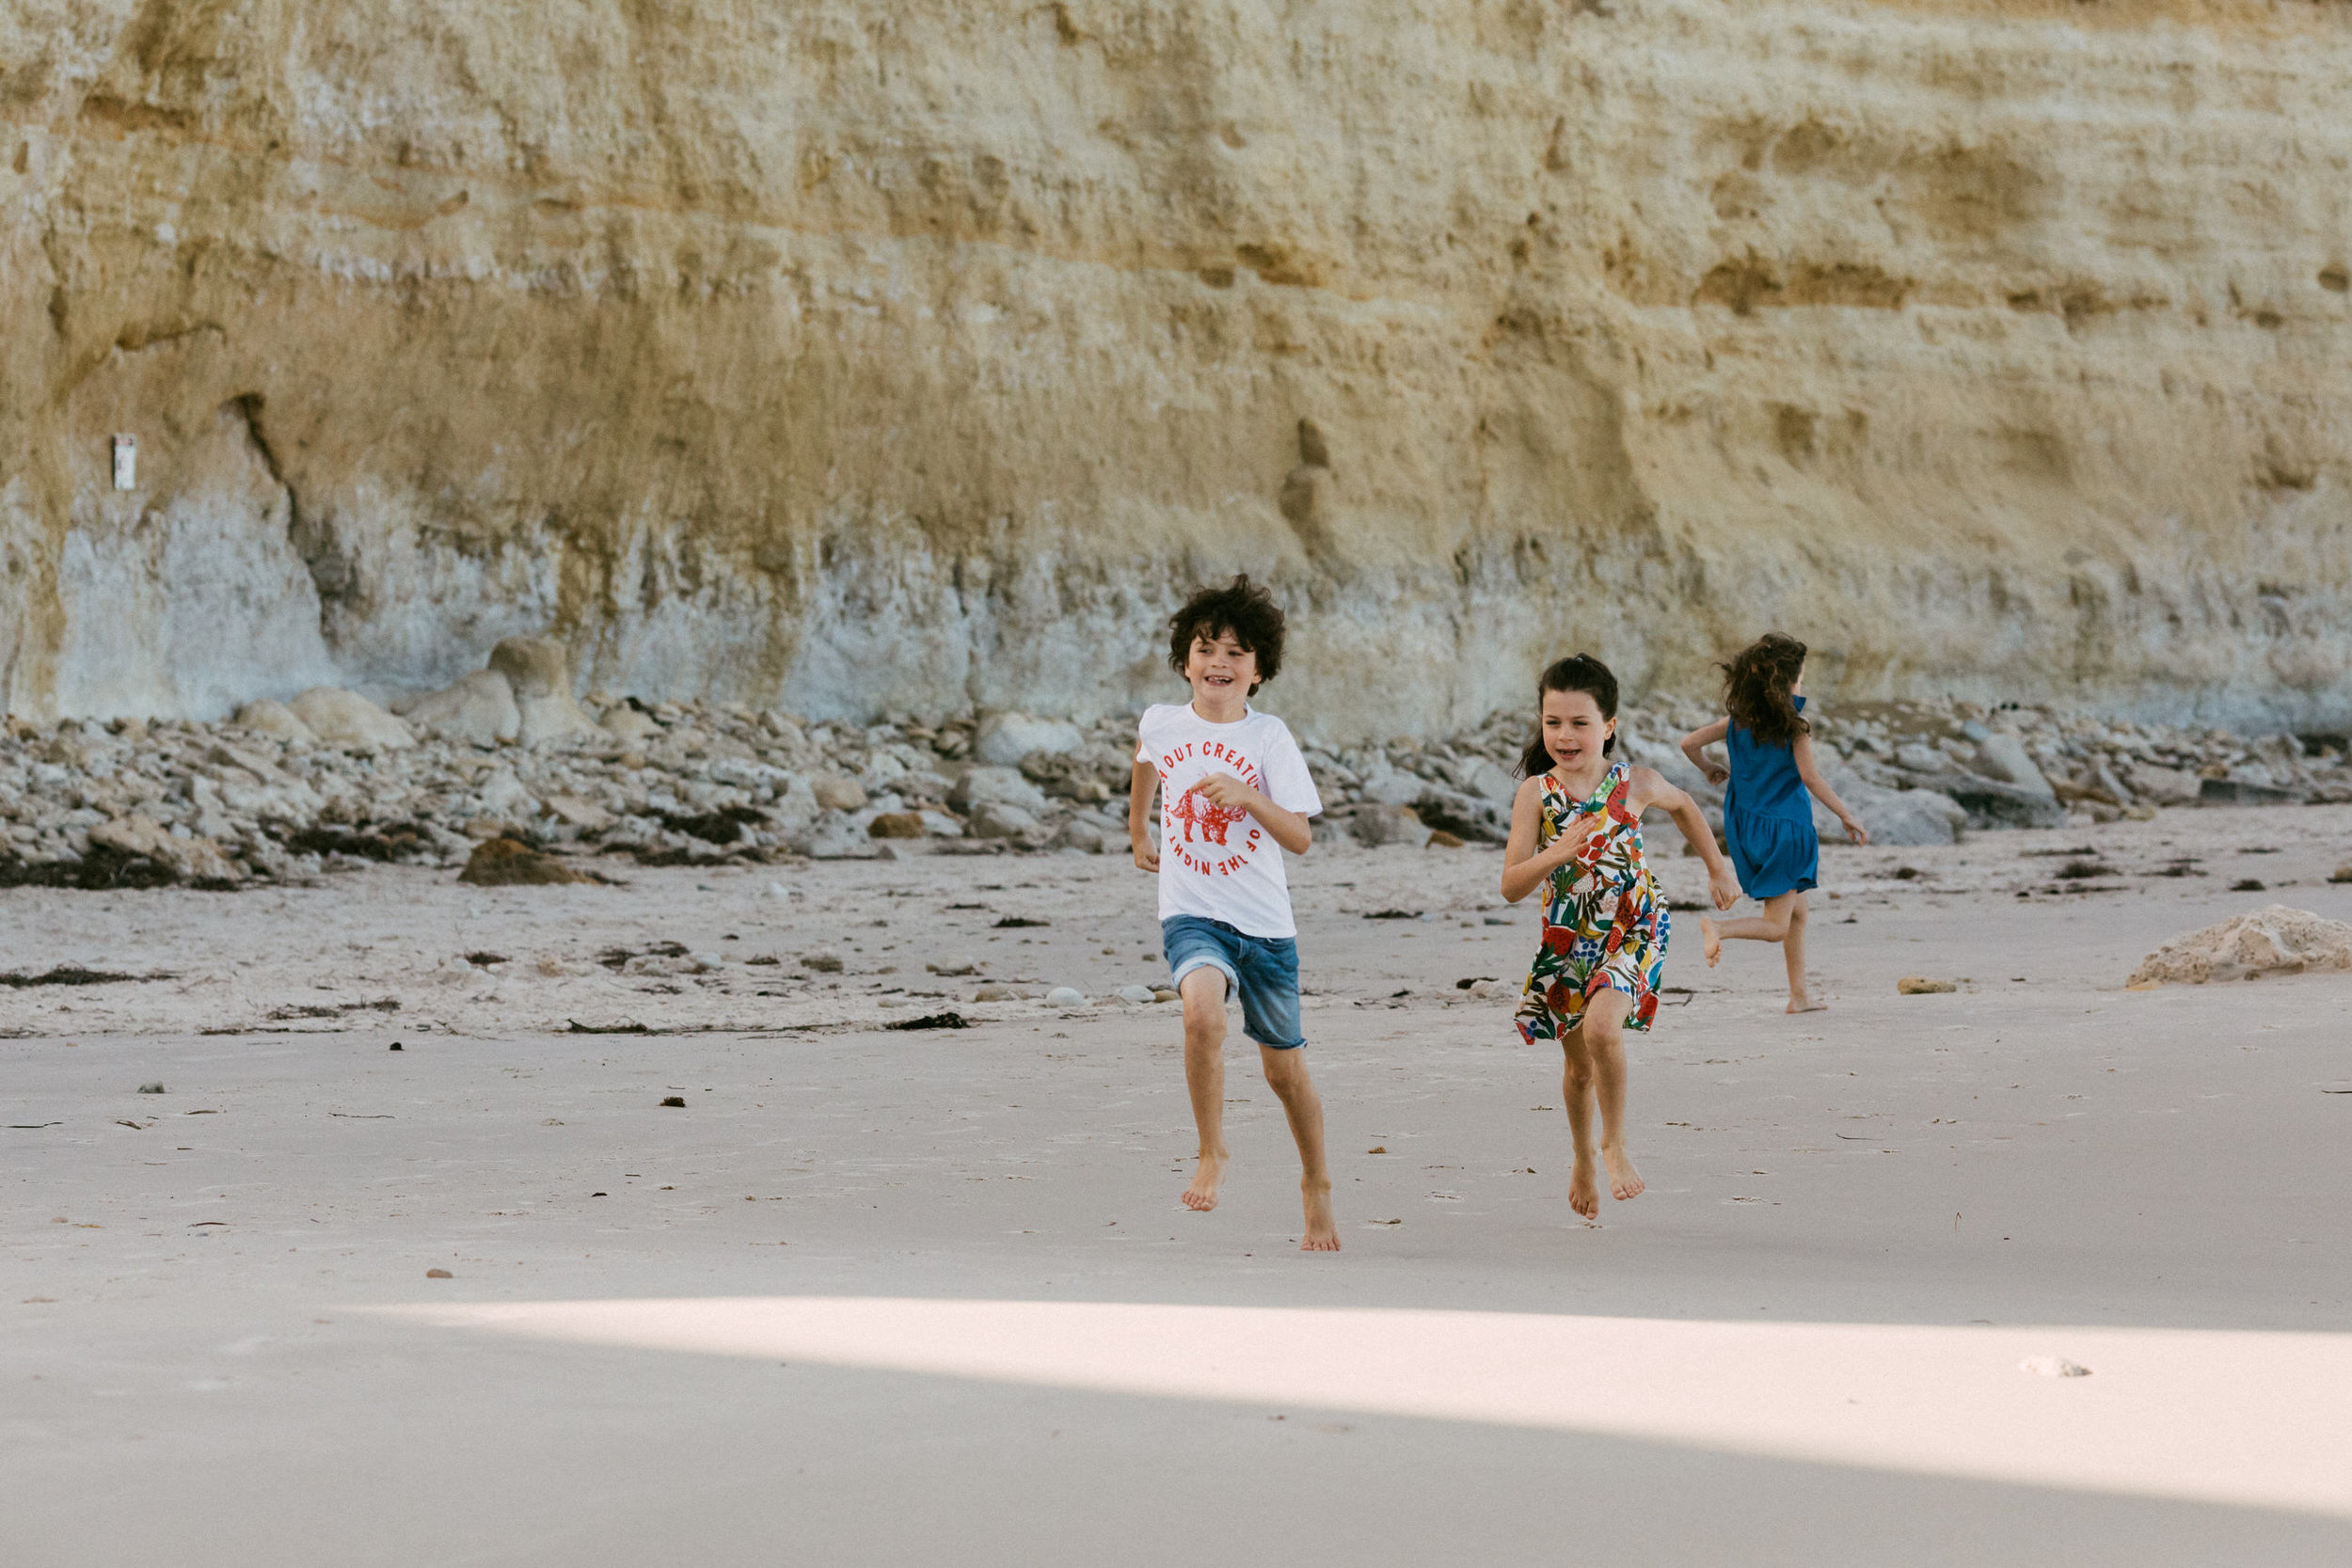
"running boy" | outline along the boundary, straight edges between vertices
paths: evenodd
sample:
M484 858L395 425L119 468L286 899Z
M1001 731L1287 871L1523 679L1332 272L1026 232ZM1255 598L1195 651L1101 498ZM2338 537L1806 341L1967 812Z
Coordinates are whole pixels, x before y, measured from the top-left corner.
M1190 704L1152 705L1141 718L1128 817L1136 864L1156 874L1165 951L1183 1006L1186 1078L1199 1134L1198 1166L1182 1201L1197 1212L1213 1210L1229 1155L1222 1130L1227 997L1238 992L1247 1035L1259 1044L1265 1080L1283 1106L1303 1164L1304 1251L1338 1251L1322 1111L1303 1053L1295 935L1282 854L1305 854L1321 801L1304 759L1282 720L1251 708L1248 699L1279 670L1285 618L1267 594L1242 574L1227 587L1198 590L1170 619L1169 664L1193 689ZM1147 832L1155 789L1163 797L1161 842L1155 848Z

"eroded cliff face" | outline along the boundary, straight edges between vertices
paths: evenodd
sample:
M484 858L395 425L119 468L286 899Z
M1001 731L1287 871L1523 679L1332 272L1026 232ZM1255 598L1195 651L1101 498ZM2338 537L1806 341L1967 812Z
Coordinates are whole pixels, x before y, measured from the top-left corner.
M1585 647L1642 687L1701 688L1712 658L1772 626L1816 644L1816 690L2076 698L2151 714L2341 723L2352 692L2352 5L1406 0L1394 5L600 0L519 11L436 0L9 0L0 10L0 654L11 712L207 716L329 678L384 690L445 682L507 633L554 630L592 686L786 704L822 717L1012 706L1086 716L1160 689L1158 620L1191 581L1244 567L1275 580L1295 612L1291 668L1268 702L1329 737L1440 731L1520 702L1541 659ZM140 488L107 488L107 436L139 436Z

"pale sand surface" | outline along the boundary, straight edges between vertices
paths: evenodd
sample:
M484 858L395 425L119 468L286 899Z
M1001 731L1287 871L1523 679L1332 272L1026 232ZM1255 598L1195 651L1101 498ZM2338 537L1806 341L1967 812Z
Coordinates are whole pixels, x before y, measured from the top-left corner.
M1150 880L1115 861L1062 856L631 874L631 886L475 892L437 872L374 869L278 894L0 895L10 971L73 963L173 979L0 991L1 1111L0 1153L0 1457L8 1564L1306 1561L2329 1563L2350 1560L2352 1098L2352 974L2124 993L2122 979L2159 942L2273 900L2351 920L2352 809L2184 812L2069 834L1983 834L1952 848L1828 852L1812 947L1829 1012L1785 1018L1777 950L1738 943L1710 974L1681 914L1660 1028L1633 1043L1632 1146L1651 1188L1590 1228L1569 1214L1556 1052L1519 1044L1508 1020L1535 919L1493 898L1494 853L1319 848L1295 867L1311 1055L1329 1115L1344 1253L1297 1255L1295 1157L1237 1029L1228 1094L1236 1164L1216 1214L1181 1210L1190 1138L1173 1007L981 1004L923 964L976 958L988 978L1104 990L1156 976ZM671 941L723 960L706 974L619 974L596 954ZM881 1033L890 987L976 1020L964 1032ZM2099 850L2118 892L2033 895L2077 845ZM659 1037L559 1034L569 1020L703 1030ZM1958 995L1896 997L1903 974L1965 980ZM2020 1372L2032 1354L2072 1356L2089 1379ZM1673 893L1696 898L1698 863L1663 860ZM819 948L846 960L838 976L798 969ZM2184 853L2207 876L2150 876Z

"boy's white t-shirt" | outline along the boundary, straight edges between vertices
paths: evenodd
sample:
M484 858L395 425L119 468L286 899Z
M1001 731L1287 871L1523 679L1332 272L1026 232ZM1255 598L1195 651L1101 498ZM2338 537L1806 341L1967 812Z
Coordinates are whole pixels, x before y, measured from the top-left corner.
M1256 938L1288 938L1295 935L1281 849L1263 826L1240 808L1217 806L1195 791L1200 781L1216 773L1230 773L1259 790L1282 809L1311 816L1322 812L1319 795L1303 756L1283 721L1246 706L1242 720L1219 725L1201 719L1188 704L1152 705L1140 719L1137 761L1155 767L1160 778L1162 817L1159 880L1159 918L1188 915L1218 920Z

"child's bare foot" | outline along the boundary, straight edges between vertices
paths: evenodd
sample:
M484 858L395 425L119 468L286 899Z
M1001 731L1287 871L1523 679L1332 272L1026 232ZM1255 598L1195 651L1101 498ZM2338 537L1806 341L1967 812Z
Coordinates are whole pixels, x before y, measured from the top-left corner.
M1196 1173L1192 1182L1182 1195L1182 1200L1188 1208L1204 1212L1214 1210L1217 1202L1217 1191L1227 1156L1203 1150L1200 1155Z
M1799 1014L1826 1009L1826 1004L1813 999L1808 994L1800 993L1792 995L1786 1010L1789 1014Z
M1630 1199L1645 1190L1645 1184L1622 1146L1604 1146L1602 1154L1611 1177L1612 1196L1619 1200Z
M1722 953L1723 939L1714 923L1703 915L1700 922L1703 950L1707 965L1711 968L1717 966Z
M1575 1161L1569 1190L1569 1202L1573 1211L1587 1220L1596 1219L1598 1212L1597 1191L1595 1169L1589 1159L1580 1158Z
M1306 1232L1300 1250L1312 1251L1336 1251L1341 1249L1332 1206L1330 1185L1327 1180L1319 1183L1301 1180Z

